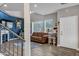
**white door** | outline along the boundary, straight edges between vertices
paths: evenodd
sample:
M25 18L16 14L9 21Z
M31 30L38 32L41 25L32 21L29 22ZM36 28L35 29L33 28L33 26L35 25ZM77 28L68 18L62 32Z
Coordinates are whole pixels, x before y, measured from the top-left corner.
M76 16L69 16L71 17L66 17L60 18L60 46L66 47L69 48L77 49L78 47L78 17Z

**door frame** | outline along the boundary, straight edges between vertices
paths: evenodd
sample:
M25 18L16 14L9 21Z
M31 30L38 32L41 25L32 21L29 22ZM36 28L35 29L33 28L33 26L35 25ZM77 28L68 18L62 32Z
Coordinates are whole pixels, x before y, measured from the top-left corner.
M57 46L60 47L64 47L60 45L60 20L61 16L60 18L57 16L58 17L57 22L58 29L57 38ZM79 50L79 48L74 48L77 50ZM71 16L67 16L65 17L69 17ZM78 15L77 17L79 18ZM76 16L76 15L75 14L75 16ZM62 16L62 18L63 18L63 17ZM78 20L78 22L79 22L79 21ZM79 30L79 27L78 28ZM78 34L79 36L79 33ZM78 38L79 38L79 37L78 36ZM78 42L78 44L79 44L79 43ZM73 48L72 47L72 49L73 49Z

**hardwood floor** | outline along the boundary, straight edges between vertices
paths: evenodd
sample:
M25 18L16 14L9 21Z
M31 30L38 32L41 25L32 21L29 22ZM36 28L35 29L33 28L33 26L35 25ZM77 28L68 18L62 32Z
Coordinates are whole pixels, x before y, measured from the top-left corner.
M6 42L1 45L0 46L1 50L0 48L0 52L6 56L14 56L12 55L17 56L21 56L22 53L21 52L22 48L21 43L22 40L16 39L18 40L12 40L8 42ZM18 44L18 45L17 46L17 44ZM24 50L23 49L23 51L24 51Z
M44 44L36 43L32 42L31 45L31 56L79 56L79 51L77 51L73 49L66 48L62 47L57 47L52 45ZM37 47L32 47L35 45Z

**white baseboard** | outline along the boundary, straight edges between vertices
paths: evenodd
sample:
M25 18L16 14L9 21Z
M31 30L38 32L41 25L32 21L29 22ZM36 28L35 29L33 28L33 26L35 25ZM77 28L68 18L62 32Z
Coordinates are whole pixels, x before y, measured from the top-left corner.
M78 51L79 51L79 48L75 49Z
M57 46L60 47L60 46L63 47L65 47L58 44ZM76 49L75 50L79 51L79 48L75 48ZM73 48L71 48L71 49L75 49ZM66 46L66 48L67 48L67 47Z

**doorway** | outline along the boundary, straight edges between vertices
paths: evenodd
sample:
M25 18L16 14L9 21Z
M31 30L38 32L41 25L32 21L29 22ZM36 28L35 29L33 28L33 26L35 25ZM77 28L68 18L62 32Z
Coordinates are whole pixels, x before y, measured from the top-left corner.
M78 17L76 16L69 16L71 17L66 17L60 18L60 46L66 47L69 48L77 49L78 47Z

